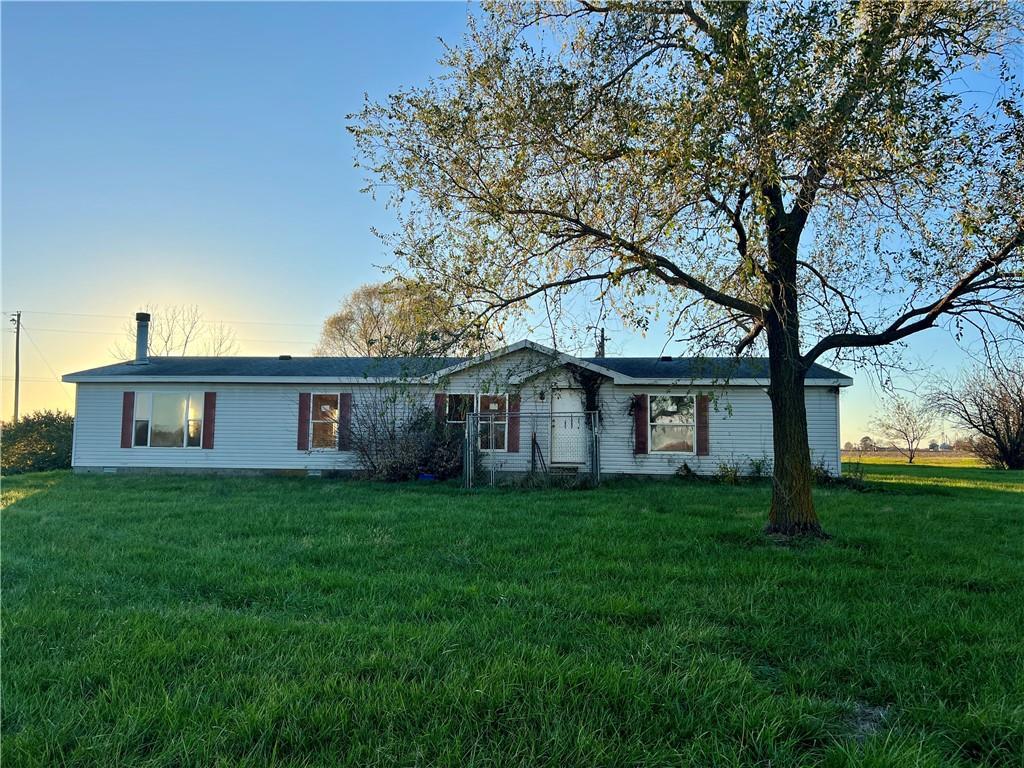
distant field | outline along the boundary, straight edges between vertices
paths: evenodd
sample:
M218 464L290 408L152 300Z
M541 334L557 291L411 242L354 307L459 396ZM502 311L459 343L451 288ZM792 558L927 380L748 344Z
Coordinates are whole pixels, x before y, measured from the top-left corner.
M935 452L924 450L916 455L913 465L924 466L979 467L985 466L972 454L958 451L951 451ZM859 461L866 464L907 464L906 458L895 451L882 451L861 453L857 451L845 451L840 452L844 463L853 463Z
M868 493L832 486L814 492L822 520L835 539L817 544L782 545L761 535L771 486L675 480L616 482L591 491L490 489L470 491L439 483L379 484L321 479L28 475L3 480L2 766L295 766L556 766L914 768L1024 765L1024 471L872 464L864 466Z

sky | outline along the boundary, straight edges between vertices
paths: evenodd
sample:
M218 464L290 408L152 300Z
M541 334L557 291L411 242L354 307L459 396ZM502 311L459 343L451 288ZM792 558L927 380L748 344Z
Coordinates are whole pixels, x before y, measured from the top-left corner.
M21 414L42 408L73 409L73 385L60 384L58 375L111 362L126 323L144 306L196 304L209 321L225 321L239 339L239 355L310 354L323 320L356 286L382 278L379 267L393 261L371 228L389 231L395 222L383 203L362 192L364 176L354 165L353 144L345 129L346 115L359 109L366 93L373 100L438 74L443 41L459 42L469 8L464 3L105 3L2 3L2 33L2 309L23 311ZM867 374L850 370L857 383L842 394L842 441L868 433L878 396ZM962 362L956 345L938 329L913 339L906 358L933 371L955 371ZM660 354L664 338L612 330L609 352L630 355ZM13 333L2 333L2 416L9 419L13 408Z

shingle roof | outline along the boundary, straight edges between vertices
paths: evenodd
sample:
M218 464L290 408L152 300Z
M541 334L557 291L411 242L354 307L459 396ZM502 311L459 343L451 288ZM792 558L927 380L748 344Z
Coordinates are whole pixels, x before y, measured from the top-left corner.
M603 367L632 378L683 379L770 379L769 358L682 357L666 359L645 357L606 357L602 358L580 358L586 362ZM817 364L812 364L807 374L808 379L834 379L847 377L842 374Z
M124 362L78 372L69 376L128 376L144 378L184 377L251 377L374 378L412 377L427 375L460 362L465 358L396 358L352 357L293 357L285 360L275 357L151 357L145 366Z
M68 377L128 377L155 380L172 377L211 377L376 379L381 378L412 378L431 374L453 365L466 362L468 358L297 357L283 360L275 357L152 357L148 365L136 365L124 362L69 374ZM605 357L601 358L577 358L582 361L636 379L709 379L718 380L747 379L769 379L768 358L728 358L682 357L668 360L644 357ZM847 377L821 365L813 364L807 375L808 379L838 379Z

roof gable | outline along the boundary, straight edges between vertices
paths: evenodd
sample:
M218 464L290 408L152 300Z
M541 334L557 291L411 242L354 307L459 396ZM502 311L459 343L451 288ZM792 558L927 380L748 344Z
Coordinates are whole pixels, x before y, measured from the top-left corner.
M433 380L438 380L480 365L484 365L525 350L530 350L550 359L550 363L546 365L525 366L518 373L518 380L525 380L543 372L568 365L578 366L613 379L617 378L615 371L601 365L602 359L587 359L575 357L529 340L522 340L503 348L486 353L478 357L465 359L439 370L429 377Z

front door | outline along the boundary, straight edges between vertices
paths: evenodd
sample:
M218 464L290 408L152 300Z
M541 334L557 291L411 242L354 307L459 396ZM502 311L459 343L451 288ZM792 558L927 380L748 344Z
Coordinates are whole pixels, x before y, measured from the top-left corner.
M586 423L586 416L584 404L584 394L582 389L553 389L551 399L551 463L556 464L584 464L587 459L589 430Z

